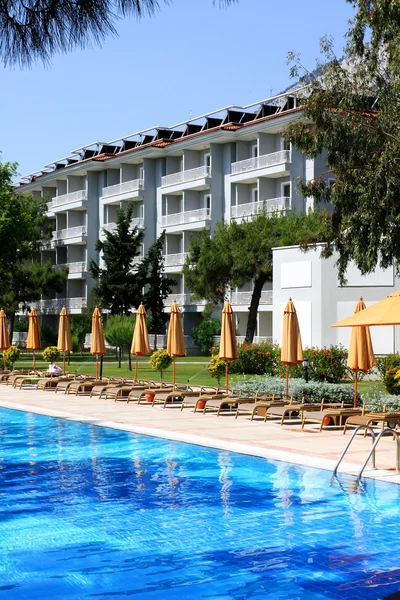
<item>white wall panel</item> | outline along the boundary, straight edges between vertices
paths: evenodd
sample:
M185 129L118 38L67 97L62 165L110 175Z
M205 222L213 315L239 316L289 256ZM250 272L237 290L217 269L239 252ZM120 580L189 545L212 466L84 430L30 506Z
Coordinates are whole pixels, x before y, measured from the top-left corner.
M290 262L281 264L281 288L292 288L311 287L312 283L312 265L311 261L299 261L297 262Z
M394 286L394 268L382 269L377 267L375 271L366 275L362 275L355 265L351 262L346 274L347 283L344 287L352 287L377 286L375 287L384 286Z
M383 354L392 353L394 350L394 326L378 326L376 327L370 327L371 336L374 352L376 354ZM356 303L352 302L337 302L337 320L340 320L353 314L354 312ZM335 328L337 333L337 343L340 343L347 348L349 348L351 332L351 327L338 327L340 328ZM373 302L365 302L366 306L370 306Z

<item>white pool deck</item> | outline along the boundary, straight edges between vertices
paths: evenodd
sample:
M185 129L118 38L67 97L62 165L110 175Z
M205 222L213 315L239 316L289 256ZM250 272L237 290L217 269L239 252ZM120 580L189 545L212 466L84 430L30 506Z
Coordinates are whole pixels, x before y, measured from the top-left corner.
M0 406L20 410L144 434L278 460L325 469L332 471L351 433L344 435L341 429L325 429L320 432L318 424L309 424L302 433L299 423L293 420L282 426L276 421L250 420L250 416L244 415L235 420L233 413L218 416L213 411L204 415L188 407L181 411L179 404L169 406L164 409L161 405L152 406L144 402L140 404L100 399L96 397L67 395L50 391L40 391L33 389L14 389L10 386L0 385ZM395 483L400 483L400 474L396 474L396 444L391 436L382 438L376 452L376 471L368 464L362 477L372 477ZM357 435L338 471L356 475L364 461L371 446L371 438Z

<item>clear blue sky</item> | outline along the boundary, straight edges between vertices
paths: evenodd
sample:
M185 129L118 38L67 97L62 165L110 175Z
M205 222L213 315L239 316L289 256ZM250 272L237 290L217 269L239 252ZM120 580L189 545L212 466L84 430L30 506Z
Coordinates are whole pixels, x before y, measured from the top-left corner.
M170 6L163 6L156 16L139 21L133 18L118 22L119 38L108 38L102 48L94 47L54 57L51 66L46 68L39 64L29 70L1 68L2 90L0 121L0 148L3 161L18 161L20 175L39 170L44 164L68 155L71 150L97 140L108 141L154 125L170 126L185 119L231 104L249 104L278 93L291 84L286 58L288 51L300 52L305 66L312 69L319 54L319 38L326 33L334 37L337 54L342 55L344 37L352 11L346 0L245 0L227 9L220 9L209 0L174 0Z

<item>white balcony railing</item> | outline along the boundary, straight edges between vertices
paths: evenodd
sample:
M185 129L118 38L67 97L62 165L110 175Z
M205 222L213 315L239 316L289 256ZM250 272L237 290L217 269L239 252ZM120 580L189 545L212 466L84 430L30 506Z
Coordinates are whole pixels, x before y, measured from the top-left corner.
M132 227L144 228L144 219L143 217L139 217L137 218L133 218L131 221L131 227L134 228ZM102 226L103 229L109 232L112 232L116 230L117 224L114 222L109 222L111 223L107 223Z
M170 254L164 255L164 264L166 267L179 266L183 265L185 261L185 259L188 253L179 253L175 254Z
M199 209L166 215L161 217L161 227L171 226L202 221L210 219L211 213L210 208L202 208Z
M168 175L162 177L161 182L161 187L165 187L169 186L176 185L200 179L207 178L211 177L211 167L206 165L188 170L182 171Z
M265 342L273 342L273 336L254 336L253 341L253 343L259 344ZM236 336L236 340L238 344L242 344L245 340L245 336ZM215 345L219 344L221 340L221 336L214 336L213 339L214 345Z
M178 306L191 305L204 305L206 301L202 300L191 301L192 293L187 293L183 294L172 294L168 296L164 302L164 305L168 307L172 305L173 301L176 300Z
M60 271L66 268L68 268L69 275L70 274L82 273L87 271L87 263L85 262L71 262L67 263L61 264L56 265L56 269Z
M234 305L238 305L242 306L243 305L250 306L252 295L253 291L247 291L243 292L231 292L231 303ZM260 304L266 304L271 305L273 302L273 292L268 290L261 292Z
M284 163L291 163L291 150L283 150L253 158L248 159L237 162L231 164L231 174L235 175L259 169L265 168Z
M53 197L51 201L48 204L49 211L50 210L61 205L69 204L77 202L87 200L87 193L85 189L77 191L62 195Z
M136 179L110 186L104 187L102 191L102 197L108 197L116 195L123 194L140 190L144 188L144 179Z
M35 307L38 311L49 312L57 312L61 311L62 307L66 306L67 310L78 310L86 307L86 298L82 297L77 297L73 298L64 298L48 299L30 303L29 306L31 308Z
M87 235L87 226L76 226L76 227L58 230L54 231L52 235L53 241L57 241L62 240L78 237L85 236Z
M231 214L232 218L250 217L257 214L265 209L267 212L291 210L291 197L281 197L279 198L269 199L262 202L261 201L252 203L233 205L231 208Z

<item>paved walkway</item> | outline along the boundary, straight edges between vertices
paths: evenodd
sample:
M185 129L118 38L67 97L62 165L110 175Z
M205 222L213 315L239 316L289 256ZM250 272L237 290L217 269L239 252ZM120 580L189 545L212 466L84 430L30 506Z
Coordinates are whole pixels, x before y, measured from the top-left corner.
M300 431L300 426L294 421L282 426L276 421L250 421L249 416L240 416L236 421L233 415L225 414L218 417L213 412L193 414L193 409L186 408L181 412L178 404L164 409L160 406L151 407L151 405L100 400L86 396L77 396L26 389L17 390L1 384L0 389L0 406L105 426L181 441L310 466L332 470L349 438L349 433L344 436L341 430L324 430L319 433L317 425L308 425L304 432ZM378 471L368 467L364 472L364 477L373 477L400 484L400 475L395 473L396 445L391 436L382 439L378 448L376 460ZM358 435L338 471L357 474L371 446L371 440Z

